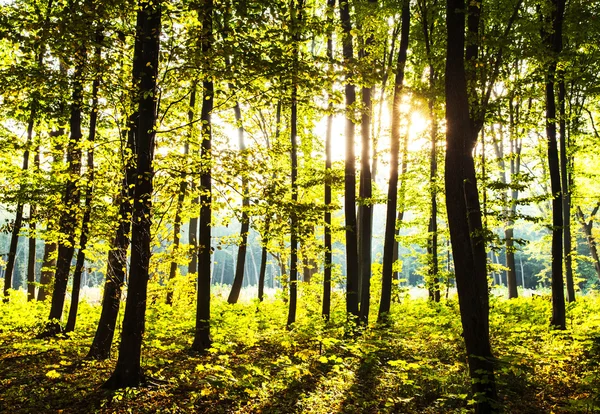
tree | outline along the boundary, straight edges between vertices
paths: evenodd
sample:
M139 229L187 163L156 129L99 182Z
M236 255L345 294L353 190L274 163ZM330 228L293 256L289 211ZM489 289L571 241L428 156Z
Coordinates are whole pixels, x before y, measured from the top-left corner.
M332 135L333 113L332 92L330 87L327 98L328 106L327 120L325 142L325 150L326 154L325 169L324 198L325 207L324 218L324 268L322 314L326 320L329 320L331 309L331 287L332 265L332 252L331 205L332 199L331 178L332 156ZM335 0L327 0L327 55L329 74L333 71L333 16L335 4Z
M566 317L564 297L563 262L563 206L562 201L563 197L560 174L560 164L557 143L555 81L558 57L562 49L562 25L565 8L565 0L553 0L549 3L550 11L546 18L546 22L551 28L542 28L542 39L550 55L546 68L545 81L546 115L546 134L548 146L548 165L550 177L552 198L552 312L551 325L561 329L566 329Z
M358 317L359 313L358 302L359 274L356 209L356 181L354 139L355 134L354 113L354 105L356 98L356 93L352 71L354 64L354 57L352 25L350 14L350 4L346 1L339 1L339 8L340 17L343 34L342 39L343 60L346 71L345 80L345 99L346 113L345 136L345 177L344 210L346 225L346 309L349 314Z
M141 368L141 347L145 324L145 318L149 264L150 260L151 201L153 186L153 170L152 166L157 108L157 82L161 26L161 1L139 1L138 24L136 34L140 41L139 60L145 63L140 73L139 91L137 95L139 116L137 124L136 145L137 160L134 203L133 208L132 247L129 284L118 358L115 370L104 385L105 388L114 389L138 386L145 380Z
M212 129L211 116L214 100L214 85L210 74L204 74L205 78L202 83L203 95L203 100L201 112L201 145L202 169L200 179L200 205L198 251L198 265L197 304L195 334L192 349L199 352L207 350L211 345L212 341L210 335L210 312L211 256L212 252L211 241L212 195ZM208 60L212 51L214 38L213 31L213 0L203 0L201 16L202 26L201 49L205 62L206 68L210 68Z
M404 83L404 79L410 28L410 4L409 0L404 0L402 10L402 22L400 46L397 60L393 99L390 150L390 175L388 187L388 197L386 215L382 277L382 288L378 318L381 323L390 310L392 285L393 265L395 259L394 248L397 252L396 237L396 215L398 192L398 171L401 133L400 128L400 108Z
M66 150L69 175L66 184L63 197L63 203L64 209L61 213L59 223L59 230L62 236L59 240L57 262L54 280L54 286L48 326L46 334L51 335L59 333L62 329L60 322L62 316L71 262L74 252L76 228L80 197L79 183L81 170L82 109L83 101L83 74L87 59L87 47L83 39L75 51L75 67L73 77L74 79L69 123L70 135Z
M477 396L476 413L487 413L495 410L496 392L493 361L489 337L489 299L488 294L485 244L473 154L473 150L477 140L478 130L473 125L465 64L465 4L463 0L447 0L446 19L448 41L447 48L445 78L446 100L446 153L445 170L446 204L463 331L466 346L473 393ZM478 19L481 5L471 3L468 7L468 19L469 33L475 36L479 31L479 23ZM466 59L469 63L477 58L477 43L467 44ZM477 42L476 37L470 42Z
M81 284L81 278L85 263L85 251L88 241L90 229L91 212L93 195L94 169L94 150L98 112L98 91L100 84L100 74L97 73L92 86L92 102L90 110L90 123L88 140L87 159L87 169L86 173L87 177L85 196L84 214L82 220L79 246L73 278L73 287L71 297L71 303L65 331L70 332L75 329ZM99 29L96 34L95 59L95 63L97 70L100 65L101 53L101 45L103 37Z

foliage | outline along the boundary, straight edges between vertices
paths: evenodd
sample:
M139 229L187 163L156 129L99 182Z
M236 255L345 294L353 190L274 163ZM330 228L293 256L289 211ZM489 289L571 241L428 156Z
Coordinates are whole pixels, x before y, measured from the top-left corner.
M309 412L382 413L389 412L458 413L470 411L472 402L457 300L453 297L439 304L405 297L392 305L391 325L386 327L368 326L357 336L348 332L342 293L334 290L332 320L327 324L320 318L318 296L312 287L300 285L301 298L305 303L292 330L285 330L287 306L282 300L252 301L229 306L223 297L215 297L212 313L213 347L204 355L190 354L188 350L193 337L194 309L189 295L176 296L173 307L164 305L158 298L163 296L156 284L151 289L143 353L143 365L147 378L146 387L110 392L99 388L111 371L114 361L96 362L82 360L90 343L100 308L82 303L80 308L79 331L57 339L33 339L47 310L47 304L26 301L22 293L14 292L11 305L0 304L0 405L15 413L59 411L65 413L90 412L149 412L169 413L182 412L232 413L269 412L302 413ZM491 336L498 367L497 377L501 402L506 412L590 412L600 409L600 377L597 372L600 361L600 297L584 296L568 309L568 331L560 332L548 329L551 304L547 296L509 300L492 298Z

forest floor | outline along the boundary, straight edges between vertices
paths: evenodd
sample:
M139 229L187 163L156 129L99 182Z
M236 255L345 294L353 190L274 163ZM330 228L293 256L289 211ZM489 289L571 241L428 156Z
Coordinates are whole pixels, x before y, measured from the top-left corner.
M100 308L81 302L77 331L62 338L34 339L48 313L48 303L27 303L23 295L14 293L9 304L0 303L0 412L5 413L324 413L452 413L471 412L473 406L456 297L436 304L406 296L393 305L390 327L372 325L348 336L350 324L345 321L343 296L334 294L332 320L326 324L320 317L319 293L316 289L302 289L298 322L291 331L286 329L287 305L281 298L230 305L218 296L213 301L212 338L215 346L202 356L189 351L193 336L195 309L188 295L179 295L173 307L161 304L162 290L151 292L143 350L143 367L149 380L147 386L113 392L100 388L115 366L118 343L113 346L113 358L106 361L84 361L95 330ZM496 375L500 404L506 413L600 413L600 297L587 295L568 307L568 330L556 331L549 328L551 305L546 297L524 298L508 301L494 296L491 301L491 334L493 351L497 359Z

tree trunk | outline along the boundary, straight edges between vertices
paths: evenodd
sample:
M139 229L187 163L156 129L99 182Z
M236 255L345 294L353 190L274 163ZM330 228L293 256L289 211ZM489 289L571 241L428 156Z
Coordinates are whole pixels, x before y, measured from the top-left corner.
M7 302L9 294L8 290L13 288L13 278L12 278L15 265L19 234L21 230L23 218L23 213L24 203L18 202L16 210L14 222L11 235L9 251L5 270L4 297L4 301ZM23 157L22 171L25 172L29 166L29 146L31 145L33 138L33 131L36 113L36 103L32 101L30 116L28 122L26 148ZM28 298L29 296L29 287L28 289Z
M147 63L141 68L138 101L138 118L136 136L136 151L137 159L134 203L132 221L132 246L127 298L117 364L113 373L104 385L105 388L114 389L139 386L145 379L141 368L141 347L145 324L148 275L151 250L151 207L153 184L153 171L152 162L153 158L157 104L157 91L156 86L158 70L161 24L161 2L151 3L139 2L138 21L142 23L136 27L136 38L140 39L141 46L140 61Z
M132 221L132 207L136 178L136 169L134 159L136 152L137 123L139 116L138 108L135 108L127 119L126 146L127 151L123 152L124 175L118 200L119 205L118 226L108 256L101 314L93 342L86 358L91 359L104 360L109 358L120 306L122 288L125 282L127 262L127 253L130 242L129 238ZM138 87L144 63L141 58L142 46L142 38L136 34L134 46L132 73L132 83L134 92L132 97L134 104L138 98ZM144 16L138 12L136 26L136 33L141 33Z
M398 191L398 170L401 134L400 133L400 107L402 99L404 72L407 59L407 54L410 25L410 4L409 0L404 0L402 8L402 22L400 46L396 70L393 101L391 133L390 152L390 176L388 190L388 196L384 245L382 277L382 288L378 319L381 323L390 310L394 258L397 254L396 233L396 214Z
M363 86L361 92L362 101L361 130L361 166L359 190L359 197L361 201L359 208L360 219L359 223L360 227L358 232L359 236L359 280L361 284L359 297L360 303L359 320L367 325L370 307L370 290L372 255L372 227L373 223L372 190L372 179L370 162L371 142L371 128L373 109L372 96L373 86ZM369 49L374 41L374 36L371 32L365 43L365 48L360 52L361 58L369 58ZM376 0L369 0L369 8L373 11L377 6Z
M562 49L562 26L565 4L565 0L552 0L552 9L550 20L552 27L552 33L542 32L542 38L553 58L547 69L545 89L546 93L546 132L548 144L548 165L551 183L552 203L552 257L551 261L552 275L552 314L551 325L559 329L566 329L566 317L564 295L563 266L563 219L562 196L559 155L557 145L556 111L555 84L556 69L558 56Z
M429 279L429 295L430 299L436 302L440 302L439 271L438 246L437 213L438 209L437 204L437 137L438 131L437 118L435 112L435 91L437 80L437 74L433 65L432 44L431 38L435 25L435 20L429 23L428 15L427 2L417 2L422 20L422 26L426 52L429 69L429 90L428 107L431 124L430 139L431 143L430 154L430 191L431 209L428 228L428 238L427 253L430 258Z
M566 298L569 303L576 301L575 294L573 276L571 222L571 199L570 190L569 153L567 131L566 125L565 98L566 93L565 89L564 72L561 70L559 82L559 97L558 95L559 111L560 147L560 172L562 192L563 226L564 250L565 273L566 285Z
M100 83L100 76L98 72L93 82L92 89L92 104L90 110L90 121L88 141L89 147L87 153L87 186L85 199L84 214L82 221L82 227L80 237L79 249L73 276L73 285L71 297L71 304L65 330L67 332L71 332L75 329L81 286L81 276L83 272L85 264L85 250L87 245L90 229L91 207L93 195L94 171L94 145L95 141L98 110L98 91ZM100 44L102 40L102 35L97 32L96 39L95 57L97 69L99 69L101 54L101 49Z
M170 265L169 278L166 301L167 305L172 305L174 288L173 281L175 279L177 270L177 262L175 259L177 253L179 249L181 226L181 213L188 185L187 180L187 171L182 171L180 178L180 182L173 229L173 242L172 253L173 257ZM189 153L189 142L193 139L195 127L193 123L196 103L196 83L194 80L191 90L188 114L189 130L189 136L184 145L184 155L187 163L187 157Z
M212 135L211 113L213 109L214 91L214 86L211 78L206 78L203 82L203 101L201 113L201 157L203 162L200 183L201 190L200 201L199 237L197 303L195 334L192 349L201 352L206 350L211 346L210 327L211 247L212 185L212 155L211 151ZM201 9L202 33L201 46L203 57L207 60L213 46L213 0L203 0Z
M590 220L586 223L584 215L580 207L578 207L576 213L586 237L586 241L587 241L594 264L595 270L599 279L600 279L600 260L597 249L595 240L592 233L593 223L594 217L600 207L600 204L597 204L594 208L590 216Z
M302 17L303 0L298 0L292 3L291 18L291 22L293 49L292 89L291 94L291 106L290 127L291 149L291 220L290 229L291 233L290 252L289 304L289 308L287 324L288 329L296 320L297 297L298 263L298 197L297 176L298 172L297 149L297 127L298 121L297 110L298 104L297 100L298 90L298 60L300 36Z
M238 249L237 260L234 279L229 297L227 302L231 304L237 303L244 279L244 275L246 259L248 234L249 232L249 223L248 210L249 206L248 185L248 181L244 172L242 172L242 209L240 235L241 242ZM240 103L236 101L234 112L236 121L238 128L238 140L240 153L245 154L246 148L244 138L244 130L242 122ZM230 84L232 90L233 88Z
M447 43L447 52L445 82L446 94L446 155L445 176L447 213L453 254L463 333L467 350L470 373L472 380L472 391L476 399L476 413L487 413L495 411L496 393L493 360L489 338L489 305L485 245L474 161L472 152L477 139L477 131L472 126L465 68L465 0L447 0L447 35L452 41ZM471 33L477 33L478 23L473 18L477 19L480 12L476 6L469 6L469 28ZM477 56L476 50L470 49L468 55L474 61Z
M72 258L74 253L75 237L77 222L77 214L79 209L80 193L78 186L81 170L81 152L80 143L82 138L81 123L81 116L83 101L83 77L87 56L86 48L82 45L76 50L76 65L74 73L74 82L72 98L70 121L70 137L67 146L67 160L69 173L63 198L63 206L64 210L61 214L59 222L59 230L62 236L58 244L58 253L51 307L49 317L49 323L45 334L54 335L61 331L60 321L62 316Z
M264 296L264 290L266 271L267 259L267 255L268 235L270 224L270 217L265 218L265 225L262 245L261 254L261 262L258 279L258 298L262 303Z
M325 167L324 200L325 205L324 220L324 269L322 315L328 321L330 317L331 307L331 292L332 258L331 204L332 192L331 185L332 151L332 141L333 110L332 93L329 89L327 98L328 102L328 111L326 128L325 145L326 156ZM329 65L328 71L331 75L333 71L333 17L335 4L335 0L327 0L327 57Z
M358 291L359 269L357 243L356 195L355 158L354 141L355 129L353 108L356 98L355 86L351 74L346 74L345 94L346 118L345 135L346 139L345 160L345 177L344 208L346 227L346 308L348 314L359 317L358 303ZM344 65L349 71L354 62L352 28L350 13L350 4L346 1L339 1L340 18L343 31L342 39Z
M47 295L51 293L51 286L56 264L56 259L55 254L57 247L56 242L46 242L45 244L40 277L40 286L38 290L37 301L43 301L46 299Z

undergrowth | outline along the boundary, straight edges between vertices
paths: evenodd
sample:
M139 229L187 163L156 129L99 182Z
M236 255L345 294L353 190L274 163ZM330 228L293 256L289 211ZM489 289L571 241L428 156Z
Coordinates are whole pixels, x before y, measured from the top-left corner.
M149 413L457 413L473 411L457 300L453 298L440 304L405 297L393 304L389 325L382 327L374 324L356 330L355 323L346 321L344 296L334 291L332 317L328 323L320 317L319 288L304 286L301 291L298 321L291 330L286 330L287 304L280 298L230 305L221 297L213 297L211 323L213 346L207 354L200 355L189 352L193 336L195 309L190 295L178 295L173 307L163 304L164 291L157 287L150 292L143 352L143 366L148 379L148 386L111 392L100 388L114 368L119 336L117 331L112 359L105 361L83 361L93 337L100 309L82 302L76 331L63 337L51 339L34 339L48 313L48 303L27 303L24 294L13 292L10 304L0 304L0 411L14 413L50 412ZM492 346L497 361L496 376L501 407L508 413L600 412L600 298L586 295L568 308L569 329L561 332L549 329L551 303L543 297L508 300L492 298L490 315Z

